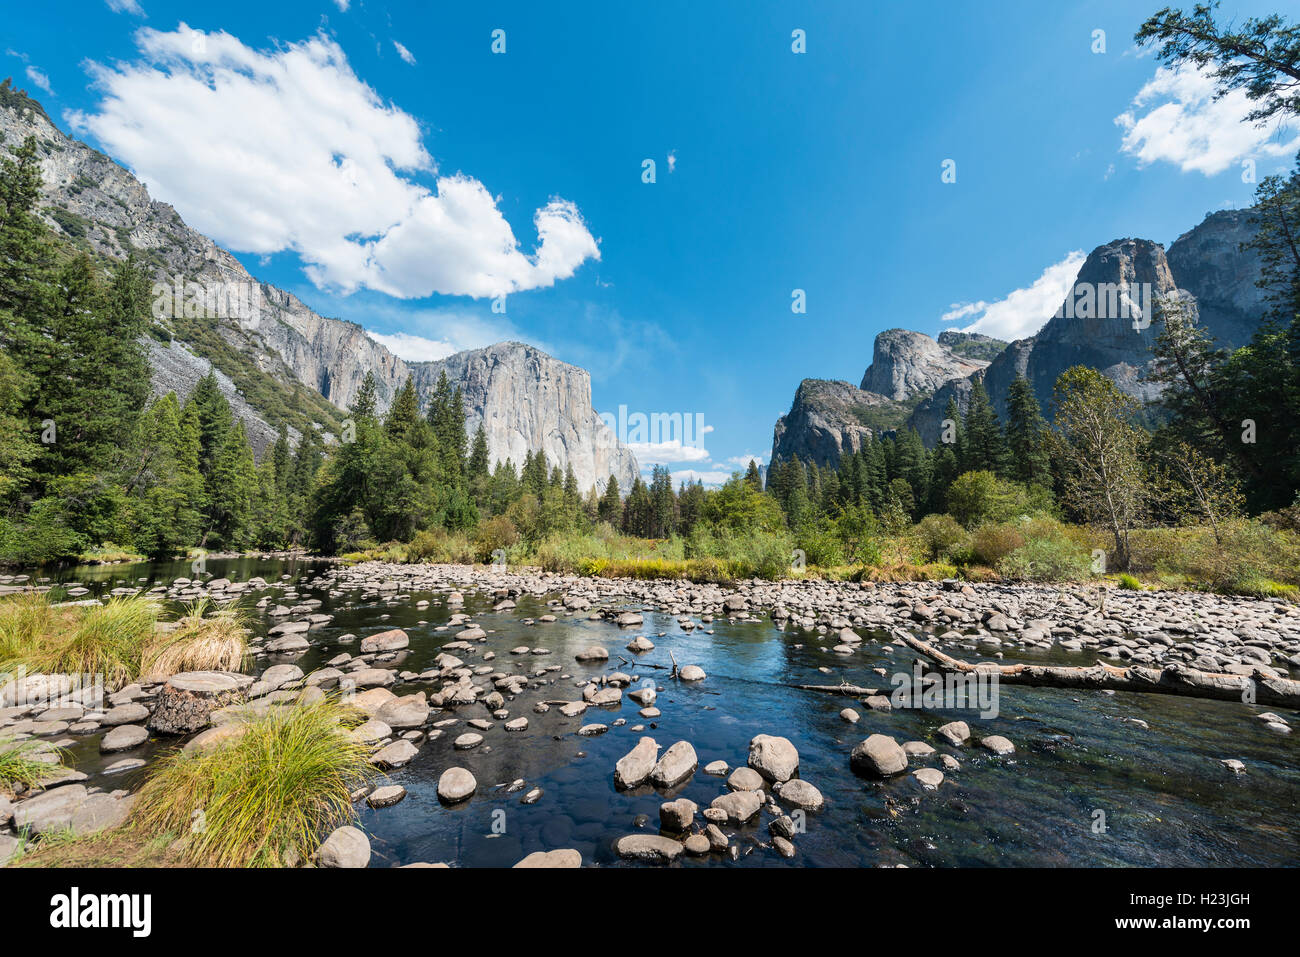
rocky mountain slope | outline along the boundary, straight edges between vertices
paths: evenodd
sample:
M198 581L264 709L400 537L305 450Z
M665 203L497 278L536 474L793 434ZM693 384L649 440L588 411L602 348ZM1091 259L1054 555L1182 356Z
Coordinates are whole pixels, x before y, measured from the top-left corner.
M444 371L452 382L461 383L471 437L482 423L491 453L496 460L510 459L516 466L521 466L528 451L544 450L549 462L572 466L580 488L604 488L610 474L616 476L621 490L629 488L639 469L634 453L619 443L614 432L602 422L592 408L589 375L585 370L555 359L533 347L519 342L504 342L486 348L461 352L439 361L409 364L419 391L430 392Z
M875 392L856 388L849 383L835 380L805 379L800 384L789 412L778 420L775 426L771 461L788 460L797 456L801 462L836 463L842 453L857 451L873 433L895 427L908 414L908 406Z
M975 334L945 331L937 342L922 334L889 329L877 337L872 361L861 387L912 401L906 424L916 428L927 445L937 443L950 399L963 414L975 379L981 377L998 414L1005 422L1007 390L1018 375L1028 378L1046 415L1050 416L1051 393L1058 374L1074 365L1087 365L1104 373L1125 392L1147 402L1158 397L1157 387L1144 380L1161 326L1153 305L1161 297L1193 298L1201 322L1223 348L1244 345L1258 327L1263 308L1258 255L1240 246L1253 235L1249 209L1214 212L1168 247L1146 239L1120 239L1096 248L1087 258L1063 304L1035 335L1006 345ZM786 450L820 451L817 461L833 465L842 450L824 440L852 418L841 417L842 402L816 406L817 394L803 395L802 384L791 412L778 421L772 461L793 454ZM974 363L978 366L952 375L960 363ZM865 402L860 391L854 401Z
M902 401L922 393L929 393L951 379L964 377L985 367L988 361L964 358L925 334L902 329L889 329L877 335L874 342L873 361L864 374L860 389L884 395L896 401Z
M469 370L477 360L451 358L435 364L405 363L354 323L320 316L290 293L252 278L234 256L185 224L174 208L151 198L144 185L109 157L60 131L37 101L9 88L0 99L0 151L12 151L29 135L36 138L43 180L45 220L67 241L103 261L123 259L132 249L157 281L246 288L256 309L207 309L200 315L169 314L159 320L149 341L155 395L174 390L183 397L211 367L259 453L285 424L294 442L304 429L315 428L329 438L335 435L367 371L376 375L380 408L386 408L398 386L412 374L421 386L437 379L424 365ZM594 429L587 373L533 350L507 343L471 354L493 353L494 382L510 384L474 403L479 386L457 379L466 390L470 432L486 416L490 455L520 463L527 448L546 450L551 462L563 468L572 462L583 488L603 482L609 474L597 474L607 464L628 484L638 469L633 454L609 439Z

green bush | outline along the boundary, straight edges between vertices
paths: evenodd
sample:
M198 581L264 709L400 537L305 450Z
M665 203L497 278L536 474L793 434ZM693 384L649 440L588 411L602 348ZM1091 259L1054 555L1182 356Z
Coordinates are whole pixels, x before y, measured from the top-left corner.
M922 543L926 560L931 561L941 560L950 561L955 556L968 550L970 537L966 529L951 516L946 514L933 514L925 516L915 529L915 533Z
M1078 544L1066 537L1043 537L1031 539L1024 545L1011 552L998 563L997 570L1002 576L1009 579L1041 582L1072 581L1085 580L1091 573L1091 559L1088 553L1081 550Z

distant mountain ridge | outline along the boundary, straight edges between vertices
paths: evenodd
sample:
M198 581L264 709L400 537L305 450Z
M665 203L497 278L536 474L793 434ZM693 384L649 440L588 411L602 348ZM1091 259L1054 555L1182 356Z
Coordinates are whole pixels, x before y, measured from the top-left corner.
M811 391L801 383L789 412L776 423L772 452L772 462L798 455L801 460L834 466L842 452L854 450L863 439L853 407L880 406L879 399L907 400L911 405L907 413L893 421L883 421L877 432L913 426L928 447L940 440L941 424L951 400L964 415L974 381L981 378L1000 419L1006 421L1007 390L1018 375L1028 379L1047 417L1058 374L1075 364L1093 367L1112 379L1124 392L1148 403L1158 397L1158 387L1143 379L1153 359L1151 350L1160 331L1158 316L1135 320L1123 303L1130 289L1152 300L1175 295L1194 303L1199 319L1220 346L1231 349L1245 344L1259 327L1264 310L1263 292L1256 285L1261 265L1257 253L1242 246L1254 235L1251 210L1222 210L1208 214L1202 222L1178 237L1168 250L1154 240L1121 238L1096 248L1085 260L1063 304L1035 335L1008 344L975 334L946 330L937 341L921 333L891 328L877 335L872 362L851 401L845 401L847 383L831 383ZM1117 311L1112 302L1085 315L1074 304L1109 299L1122 303ZM826 437L841 434L847 441L837 444Z
M261 308L247 315L170 316L156 322L149 343L153 393L186 395L211 366L259 455L285 424L293 441L308 427L328 438L335 436L367 372L374 373L380 409L386 409L399 385L412 376L423 397L442 368L464 389L470 432L483 420L492 460L522 462L521 448L546 452L550 463L562 469L573 463L581 488L602 487L611 473L629 485L639 470L634 453L592 426L599 423L590 404L590 378L583 370L516 343L502 343L471 353L479 359L491 354L498 381L504 381L501 370L516 361L507 402L454 377L453 371L474 366L453 356L438 363L408 363L368 336L360 324L318 315L289 292L254 279L232 254L186 225L172 206L152 199L144 185L111 158L60 131L38 102L17 89L8 89L0 103L0 150L10 152L31 135L36 139L43 177L43 217L64 239L102 261L123 259L132 249L149 272L165 284L177 277L200 284L249 284L256 286Z

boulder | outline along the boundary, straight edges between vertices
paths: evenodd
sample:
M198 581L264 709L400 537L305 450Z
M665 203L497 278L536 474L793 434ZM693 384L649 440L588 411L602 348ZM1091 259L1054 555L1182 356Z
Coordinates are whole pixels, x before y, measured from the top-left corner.
M783 782L791 779L798 768L799 759L797 750L787 738L761 734L750 740L749 748L748 765L770 781Z
M473 775L466 769L457 767L452 767L447 769L440 775L437 786L438 798L447 803L454 803L462 801L470 797L476 791L477 783Z
M656 765L651 773L651 782L658 787L672 787L687 779L694 771L698 763L696 753L692 745L686 741L678 741L667 749Z
M328 868L364 868L368 866L371 854L371 847L367 836L358 828L351 826L342 826L333 831L313 856L317 866Z
M543 868L547 869L556 868L580 868L582 860L580 852L574 849L558 849L550 851L539 851L531 853L515 864L514 868L530 869Z
M393 629L362 638L360 645L360 650L362 654L393 651L409 647L409 639L407 633L400 629Z
M660 747L654 739L649 737L642 737L634 748L617 762L614 774L616 785L621 788L631 788L641 784L650 777L655 768Z
M908 760L906 752L892 737L878 734L874 734L855 746L851 754L851 765L855 770L862 771L881 777L889 777L906 771Z

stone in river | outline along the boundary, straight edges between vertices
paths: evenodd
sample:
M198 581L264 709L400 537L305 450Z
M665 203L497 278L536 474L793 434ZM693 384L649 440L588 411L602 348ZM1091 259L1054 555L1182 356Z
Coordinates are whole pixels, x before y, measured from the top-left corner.
M356 827L344 826L332 832L314 855L314 860L318 867L333 868L364 868L368 866L371 854L370 842L364 833Z
M763 799L758 791L735 791L716 798L710 803L710 808L725 814L727 820L737 823L742 823L750 819L762 807Z
M577 868L581 867L581 853L575 849L556 849L558 850L532 852L517 863L512 867L526 869Z
M603 661L608 660L609 655L607 650L600 646L592 645L578 652L575 656L576 660L581 661Z
M820 810L825 802L819 789L810 783L800 779L792 779L782 785L776 793L781 802L794 805L805 810L814 811Z
M100 752L107 753L129 750L145 742L148 738L148 732L145 728L138 725L122 725L114 728L102 737L100 744Z
M995 754L1000 755L1012 754L1015 750L1013 743L1005 737L998 735L981 738L980 745Z
M418 754L418 749L410 742L404 739L399 739L384 747L369 759L371 763L381 767L392 768L399 768L410 762Z
M367 802L372 808L381 808L391 806L401 801L406 795L406 789L399 785L385 785L377 788L368 795Z
M642 737L635 747L617 762L615 770L615 784L621 788L629 788L637 786L647 780L655 768L660 747L652 737Z
M622 858L659 862L671 862L681 855L684 846L677 841L660 835L644 834L623 836L615 842L615 850Z
M362 653L384 652L402 649L409 647L409 638L405 631L398 629L393 629L362 638L360 649Z
M855 770L864 771L877 776L886 777L902 773L907 768L907 755L903 748L891 737L878 734L874 734L855 746L851 754L851 765Z
M679 677L685 681L697 681L704 680L707 676L703 669L695 665L687 665L679 671Z
M457 737L453 743L454 748L458 750L468 750L479 746L484 739L482 735L472 732L467 732Z
M696 754L692 745L686 741L678 741L667 749L651 773L651 782L658 787L673 787L688 778L694 771L698 763Z
M739 767L731 774L726 783L729 788L734 791L757 791L762 789L764 785L764 779L758 772L748 767Z
M962 745L970 738L970 729L967 723L963 721L955 721L944 725L937 729L936 733L954 745Z
M473 794L477 786L476 780L468 770L456 766L445 770L439 778L437 788L438 797L445 802L451 803L463 801Z
M916 781L929 791L937 788L942 783L944 776L942 772L933 768L921 768L911 772Z
M663 829L672 831L683 832L689 829L693 821L698 808L694 801L684 798L680 798L676 800L663 803L660 808L660 822Z
M770 781L782 782L791 779L798 767L799 759L797 750L787 738L764 734L760 734L751 739L749 746L748 765Z

